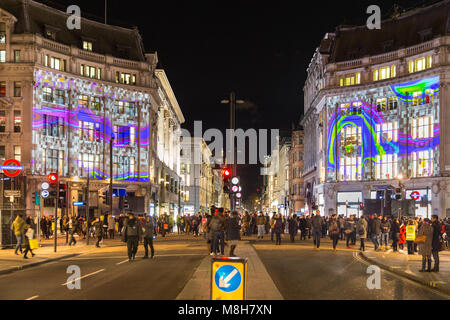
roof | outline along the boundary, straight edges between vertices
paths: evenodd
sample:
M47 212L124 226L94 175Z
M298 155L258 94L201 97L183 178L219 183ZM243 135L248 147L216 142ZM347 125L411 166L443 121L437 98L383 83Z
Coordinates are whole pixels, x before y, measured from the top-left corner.
M376 55L395 50L416 45L425 41L420 34L431 32L428 39L432 39L435 37L447 35L449 30L449 18L450 0L444 0L422 8L415 8L409 11L403 13L397 17L381 21L381 29L369 30L366 25L354 27L347 27L343 26L337 27L335 34L335 42L329 62L338 62L356 59L366 56Z
M117 26L109 25L81 17L81 29L68 30L66 23L70 14L32 0L1 0L0 7L15 16L18 20L15 26L14 34L30 33L44 36L46 25L56 30L56 36L55 41L67 45L72 46L81 47L83 39L93 42L93 52L101 54L109 54L116 57L121 58L138 61L145 61L143 45L142 39L137 28L130 29Z

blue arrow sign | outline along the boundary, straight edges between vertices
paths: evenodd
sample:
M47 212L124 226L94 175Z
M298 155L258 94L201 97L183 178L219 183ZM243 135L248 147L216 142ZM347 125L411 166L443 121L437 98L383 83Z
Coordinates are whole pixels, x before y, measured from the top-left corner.
M42 190L41 193L42 198L47 198L49 195L49 191L47 190Z
M231 265L224 265L217 269L214 277L215 283L218 288L222 291L228 293L233 292L239 288L242 282L242 276L239 270L235 267Z

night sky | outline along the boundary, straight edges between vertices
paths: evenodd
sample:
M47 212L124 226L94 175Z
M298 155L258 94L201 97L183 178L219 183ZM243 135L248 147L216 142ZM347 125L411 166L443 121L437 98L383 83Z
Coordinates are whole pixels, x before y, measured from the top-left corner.
M166 72L186 120L182 126L192 131L194 120L203 120L203 131L209 128L226 129L229 124L229 107L219 103L223 99L227 99L231 90L235 90L237 98L247 101L236 115L238 128L272 128L289 129L292 122L298 122L303 114L303 86L306 79L306 70L314 52L326 32L334 32L336 25L364 24L369 16L366 12L368 5L379 4L383 15L391 13L394 3L405 9L431 1L381 1L377 0L341 1L253 1L248 0L234 1L146 1L130 0L126 1L108 0L108 23L129 27L135 25L140 29L147 53L157 51L161 65ZM104 19L104 0L56 0L52 2L40 0L41 3L67 5L78 4L84 17L91 18L95 16ZM243 184L245 198L255 192L258 184L262 182L258 166L237 167Z

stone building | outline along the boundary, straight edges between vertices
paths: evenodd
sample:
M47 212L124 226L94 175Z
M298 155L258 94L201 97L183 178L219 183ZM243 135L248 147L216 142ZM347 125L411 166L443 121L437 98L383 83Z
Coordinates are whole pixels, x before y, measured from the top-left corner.
M434 214L444 217L450 215L450 151L448 142L450 126L446 125L450 115L443 107L449 102L449 43L450 1L442 1L432 5L407 11L381 22L381 30L370 30L365 26L338 26L334 32L325 35L315 53L308 68L308 77L304 87L304 116L301 123L305 130L305 164L304 175L307 204L314 202L328 215L336 212L343 215L367 213L418 215L425 217ZM396 193L413 204L411 209L405 208L401 202L390 197Z

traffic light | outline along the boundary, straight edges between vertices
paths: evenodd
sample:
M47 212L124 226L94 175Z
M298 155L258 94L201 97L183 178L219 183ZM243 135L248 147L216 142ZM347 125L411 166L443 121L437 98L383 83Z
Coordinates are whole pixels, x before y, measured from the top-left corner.
M402 198L402 192L401 188L395 188L395 192L394 199L399 200L403 199Z
M364 208L364 204L362 201L360 204L360 210L363 210Z
M223 191L226 193L230 193L230 185L231 171L229 168L225 168L222 170L223 186L224 184Z
M50 186L55 187L56 187L58 179L58 174L56 173L50 173L48 176L48 181L50 185Z
M66 189L67 191L67 185L65 184L59 184L59 204L61 208L64 207L66 207L66 198L67 194Z

